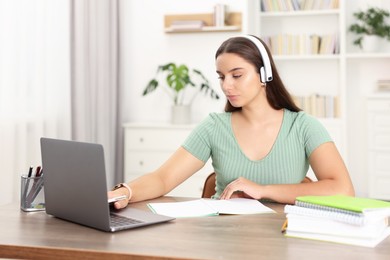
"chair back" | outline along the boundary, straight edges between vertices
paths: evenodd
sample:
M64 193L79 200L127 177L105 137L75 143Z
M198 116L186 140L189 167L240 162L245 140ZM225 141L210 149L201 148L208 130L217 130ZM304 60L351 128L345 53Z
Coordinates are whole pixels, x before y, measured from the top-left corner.
M216 179L215 172L212 172L206 179L203 187L202 196L200 197L205 198L211 198L215 193L216 182L215 184Z

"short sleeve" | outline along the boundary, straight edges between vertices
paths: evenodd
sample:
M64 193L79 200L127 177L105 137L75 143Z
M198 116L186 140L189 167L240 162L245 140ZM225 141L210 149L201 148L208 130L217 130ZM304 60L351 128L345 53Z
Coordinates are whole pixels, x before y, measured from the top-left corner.
M212 149L211 150L211 145L213 133L213 129L215 124L215 121L211 113L210 115L203 120L190 134L181 146L197 158L204 162L206 162L210 158Z
M334 142L326 129L318 119L312 116L305 114L307 113L300 112L299 114L301 127L300 127L306 153L309 158L312 152L322 144L328 142Z

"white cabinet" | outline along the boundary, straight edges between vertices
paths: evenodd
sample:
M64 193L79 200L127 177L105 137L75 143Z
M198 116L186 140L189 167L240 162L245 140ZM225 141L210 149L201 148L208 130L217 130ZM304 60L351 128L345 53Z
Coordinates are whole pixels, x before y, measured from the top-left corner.
M181 145L194 127L193 125L150 124L128 123L124 125L125 134L124 157L124 179L127 182L156 169L164 163ZM206 178L213 170L209 161L202 169L172 191L167 195L187 197L200 197L202 192L203 185Z
M381 96L379 97L369 97L367 102L368 136L369 152L368 156L369 160L368 164L369 182L369 196L374 198L390 200L390 96Z

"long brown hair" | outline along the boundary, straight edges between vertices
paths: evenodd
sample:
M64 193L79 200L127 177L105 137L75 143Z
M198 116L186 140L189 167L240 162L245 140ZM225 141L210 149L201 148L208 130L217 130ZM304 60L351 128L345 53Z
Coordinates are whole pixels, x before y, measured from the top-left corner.
M257 37L256 37L264 46L268 54L271 63L273 78L274 79L266 84L266 96L269 103L273 108L278 110L284 108L285 108L291 111L297 112L301 110L294 102L290 94L287 90L282 81L277 70L269 49L263 41ZM220 55L224 53L231 53L239 55L239 56L255 66L258 73L260 73L260 69L263 65L263 61L259 51L254 43L244 37L233 37L223 42L216 52L215 59ZM237 110L241 110L241 107L233 107L228 100L225 106L225 112L232 112Z

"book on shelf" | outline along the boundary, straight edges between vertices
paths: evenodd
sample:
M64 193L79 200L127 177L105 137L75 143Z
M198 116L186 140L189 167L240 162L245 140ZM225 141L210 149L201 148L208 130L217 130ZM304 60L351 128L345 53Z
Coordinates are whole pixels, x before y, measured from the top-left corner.
M328 54L334 54L338 53L338 49L336 46L338 45L337 40L337 34L330 34L326 35L321 36L321 40L318 52L316 53L319 54L325 55Z
M305 10L303 11L314 10L318 10L339 9L339 0L261 0L261 10L264 12L281 12L298 11Z
M169 29L174 31L187 30L200 30L205 26L205 22L201 20L175 20L174 22L173 20L169 28Z
M383 80L378 80L377 83L377 87L379 91L390 91L390 79L381 79Z
M339 100L338 96L326 95L314 94L303 96L293 96L294 101L298 107L299 107L304 111L314 116L322 118L336 118L340 116L339 109Z
M295 205L286 205L284 211L286 214L287 225L284 231L287 237L295 237L361 246L370 247L374 247L390 235L389 221L390 213L390 202L380 200L339 195L334 196L307 196L297 197Z
M226 5L222 4L216 4L214 7L213 17L214 19L214 26L218 27L222 27L225 26L226 12Z
M264 37L265 42L270 49L273 55L331 55L339 53L339 47L338 36L335 32L335 34L322 35L312 34L301 34L297 35L289 34L278 34Z
M309 36L310 40L310 48L309 53L315 54L319 53L320 45L321 41L321 37L318 35L311 35Z

